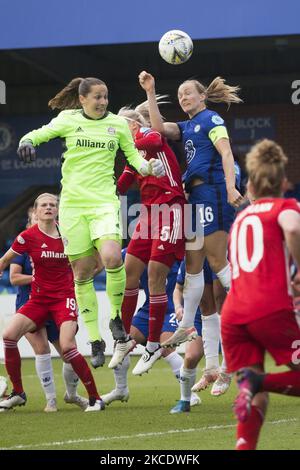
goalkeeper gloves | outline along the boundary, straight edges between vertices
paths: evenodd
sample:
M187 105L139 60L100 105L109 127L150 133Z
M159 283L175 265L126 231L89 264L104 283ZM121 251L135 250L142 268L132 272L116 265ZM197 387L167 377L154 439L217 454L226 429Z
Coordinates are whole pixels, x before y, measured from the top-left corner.
M141 166L139 171L142 176L150 176L161 177L165 176L165 170L162 162L158 159L153 158L148 161L144 160L142 166Z
M36 158L36 154L35 149L32 143L32 141L28 140L24 140L19 146L17 153L19 157L23 162L28 163L33 162Z

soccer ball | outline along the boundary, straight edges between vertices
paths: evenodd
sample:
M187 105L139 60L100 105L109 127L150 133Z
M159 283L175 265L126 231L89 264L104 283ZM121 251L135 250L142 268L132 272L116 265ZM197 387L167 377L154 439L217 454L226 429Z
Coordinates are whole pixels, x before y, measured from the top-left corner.
M191 57L193 50L193 44L192 40L188 34L182 31L178 30L170 30L163 35L159 42L159 52L161 56L166 62L170 64L177 65L184 63Z

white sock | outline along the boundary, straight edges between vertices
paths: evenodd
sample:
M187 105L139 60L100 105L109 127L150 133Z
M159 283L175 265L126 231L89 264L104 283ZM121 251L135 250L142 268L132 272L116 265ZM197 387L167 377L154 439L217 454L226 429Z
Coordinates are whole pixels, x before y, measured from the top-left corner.
M56 398L56 393L54 379L52 363L51 359L51 355L49 352L48 354L36 355L35 359L35 363L36 371L41 383L46 399L48 400Z
M126 355L122 363L117 366L117 367L113 369L114 373L116 388L119 391L123 392L123 391L128 389L127 375L130 364L130 359L129 355Z
M201 315L202 323L202 336L204 352L206 363L205 369L219 368L219 355L220 333L220 318L218 312L208 316Z
M191 389L195 382L196 374L196 368L192 369L187 369L182 366L180 370L180 382L181 400L190 402L192 391L191 393Z
M79 382L79 378L78 376L73 369L72 365L69 363L63 363L63 370L62 368L63 377L66 388L67 393L69 397L73 397L77 395L77 387Z
M159 347L159 343L157 342L153 342L147 341L146 348L149 352L153 352L157 350Z
M180 370L182 366L184 361L180 354L175 351L168 355L169 356L164 357L164 359L170 366L175 377L179 382L180 380Z
M184 308L184 312L183 317L180 323L180 327L190 327L194 326L195 317L198 306L199 308L200 301L202 297L204 288L204 276L203 269L200 273L196 274L190 274L186 272L185 281L183 290Z
M227 366L225 356L224 354L222 342L221 341L222 357L221 372L223 373L227 373Z
M216 274L222 285L226 291L227 293L230 289L231 285L231 270L229 262L222 270L217 273Z

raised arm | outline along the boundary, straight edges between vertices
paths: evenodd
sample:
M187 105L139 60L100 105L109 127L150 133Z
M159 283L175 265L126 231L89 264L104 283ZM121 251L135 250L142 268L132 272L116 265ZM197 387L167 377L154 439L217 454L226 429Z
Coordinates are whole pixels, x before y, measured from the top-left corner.
M167 138L173 140L181 140L181 135L180 130L177 124L168 122L163 122L156 99L155 82L154 77L149 73L143 70L139 75L139 82L142 88L146 91L149 108L150 118L152 127L162 134Z

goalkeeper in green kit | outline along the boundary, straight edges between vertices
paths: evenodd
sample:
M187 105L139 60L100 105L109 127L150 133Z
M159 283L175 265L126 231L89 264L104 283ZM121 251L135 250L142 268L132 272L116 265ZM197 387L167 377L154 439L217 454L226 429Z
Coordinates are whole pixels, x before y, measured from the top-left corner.
M124 295L126 276L121 254L122 228L120 218L120 204L117 196L114 175L114 165L117 149L121 149L129 163L143 176L153 175L159 177L164 175L164 168L162 162L156 158L146 162L136 149L126 120L107 111L108 101L108 90L104 82L96 78L75 78L49 102L50 108L62 110L50 123L25 135L20 142L18 154L23 161L28 162L35 160L35 147L54 138L62 138L65 150L62 156L62 188L59 213L59 226L65 249L71 263L74 275L76 298L81 316L87 329L92 348L91 364L96 368L103 365L105 360L104 354L105 344L99 335L97 298L93 284L93 275L95 268L95 248L99 252L107 273L106 290L110 302L111 312L110 328L117 345L110 366L115 367L119 357L121 361L128 352L134 348L136 342L126 335L121 318L121 307Z

